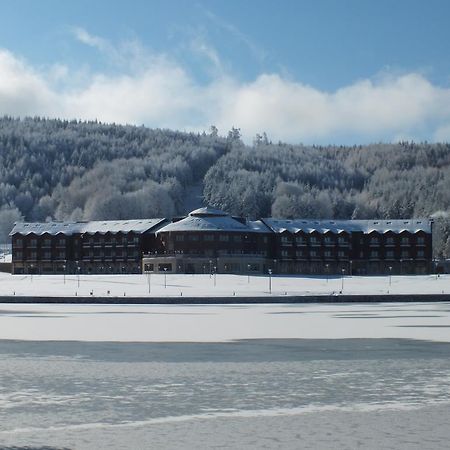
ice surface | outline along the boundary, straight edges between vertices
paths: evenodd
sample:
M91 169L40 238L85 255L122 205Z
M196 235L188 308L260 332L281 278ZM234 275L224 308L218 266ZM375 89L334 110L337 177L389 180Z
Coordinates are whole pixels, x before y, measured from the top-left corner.
M112 341L135 342L221 342L244 339L337 339L360 338L398 338L450 342L450 303L416 303L378 304L350 304L218 305L94 305L58 304L4 304L0 312L0 339L49 341Z

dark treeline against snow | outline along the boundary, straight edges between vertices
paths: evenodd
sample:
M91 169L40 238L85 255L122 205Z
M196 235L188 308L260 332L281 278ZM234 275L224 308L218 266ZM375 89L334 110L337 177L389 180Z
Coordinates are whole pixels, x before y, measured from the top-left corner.
M189 208L186 192L197 185L203 186L204 203L250 218L270 216L284 218L390 218L435 217L435 256L450 256L450 228L447 219L450 209L450 144L411 143L407 142L346 147L329 146L325 147L271 143L265 135L257 136L252 146L242 144L239 129L232 129L226 137L220 137L214 126L209 133L188 133L131 126L109 125L99 123L28 118L22 120L6 117L0 119L0 242L5 241L14 221L119 219L169 216L186 213Z

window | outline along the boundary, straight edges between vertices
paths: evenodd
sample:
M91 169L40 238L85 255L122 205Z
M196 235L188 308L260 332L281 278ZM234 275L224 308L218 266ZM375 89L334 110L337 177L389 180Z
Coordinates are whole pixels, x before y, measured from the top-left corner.
M395 258L394 257L394 251L392 250L388 250L386 253L386 258L391 259Z
M44 254L44 259L50 260L51 258L51 252L49 251L45 251Z
M268 241L268 240L267 236L264 236L263 239L263 243L267 243Z
M199 240L199 236L196 234L192 234L188 236L188 239L191 241L197 241Z
M370 253L370 257L373 258L378 258L379 254L377 250L372 250Z
M319 241L317 237L316 236L312 236L310 239L311 246L312 245L319 245Z
M408 258L409 258L409 252L408 250L404 250L401 252L401 256L403 259Z
M334 244L334 240L333 238L329 236L325 236L325 243L328 244Z
M401 244L404 245L408 245L409 243L409 237L402 237L401 240Z
M32 251L30 254L30 256L32 260L36 260L37 256L37 252L36 251Z
M370 244L373 245L378 245L379 243L379 238L377 237L371 237L370 240Z
M58 241L58 245L61 246L65 246L65 238L59 238Z
M425 244L425 238L423 236L419 236L417 239L417 244L421 245Z
M392 237L387 237L386 240L386 245L393 245L394 243L394 238Z
M208 234L204 235L204 241L214 241L214 236L211 234Z
M144 272L153 272L154 270L154 264L149 263L145 263L144 266Z
M184 240L184 235L178 234L175 236L175 240L178 242L183 242Z
M162 263L158 264L158 271L161 272L171 272L172 270L172 264L170 263Z
M417 256L418 258L422 258L426 255L424 255L424 250L421 249L417 251Z
M14 256L15 256L16 259L21 260L23 255L23 252L21 251L16 251Z
M34 238L30 240L30 246L32 247L36 247L37 245L37 239Z
M228 242L229 240L229 236L224 234L220 234L222 235L219 235L219 240L223 242Z
M347 255L346 254L344 251L340 250L338 252L338 256L339 258L343 258Z
M310 252L310 256L313 257L317 257L317 251L315 250L311 250Z
M282 250L281 252L281 256L284 257L288 257L288 251L286 250Z
M297 245L305 245L306 243L305 238L302 236L298 236L297 235L296 240Z
M45 238L43 242L43 246L46 247L50 247L51 245L51 239L47 238Z
M326 255L324 256L328 258L332 257L332 252L329 250L325 250L324 255Z
M348 244L348 241L346 237L341 236L339 237L338 238L338 243L341 244L345 245Z
M234 242L241 242L242 240L242 239L241 235L234 235L233 238Z
M296 256L298 257L302 257L304 253L303 250L296 250Z
M20 247L23 245L23 241L22 238L18 238L14 241L15 245L15 246Z

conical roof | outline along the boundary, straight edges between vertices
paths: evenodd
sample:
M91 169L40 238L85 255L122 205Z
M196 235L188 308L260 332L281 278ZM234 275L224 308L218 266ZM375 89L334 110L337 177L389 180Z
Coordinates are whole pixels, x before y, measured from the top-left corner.
M230 216L226 212L216 209L206 206L208 207L205 207L199 208L189 213L189 216L200 217L217 217Z

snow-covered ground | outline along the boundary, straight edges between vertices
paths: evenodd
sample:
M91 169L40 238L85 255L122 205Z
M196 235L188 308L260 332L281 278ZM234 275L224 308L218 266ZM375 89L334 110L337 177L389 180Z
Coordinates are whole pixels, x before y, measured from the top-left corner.
M164 274L140 275L80 275L78 279L76 275L14 275L0 272L0 295L68 297L75 296L102 296L121 297L125 296L154 297L228 297L298 295L325 295L336 294L341 291L345 294L368 294L372 295L389 294L435 294L450 293L450 275L405 276L384 276L362 277L358 276L341 278L336 277L272 276L270 281L268 276L245 276L221 274L215 276L205 275Z
M7 254L1 253L0 256L0 262L11 263L12 261L12 256L11 254Z
M243 339L322 339L373 338L401 338L450 342L450 303L378 303L374 304L321 304L217 305L119 305L65 304L3 304L0 310L0 339L44 341L174 342L220 342Z
M238 339L325 338L407 338L450 342L450 303L351 304L207 305L208 298L234 295L238 298L249 296L328 294L342 290L342 280L345 294L405 294L420 293L427 294L450 293L450 276L393 276L390 283L389 277L353 277L337 278L272 276L272 293L269 292L269 278L265 276L216 275L216 281L208 275L167 275L166 280L164 275L106 275L56 276L25 276L0 273L0 295L8 295L75 296L109 296L113 297L148 296L197 296L205 299L205 305L147 305L5 304L0 306L0 339L108 341L178 342L218 342Z

